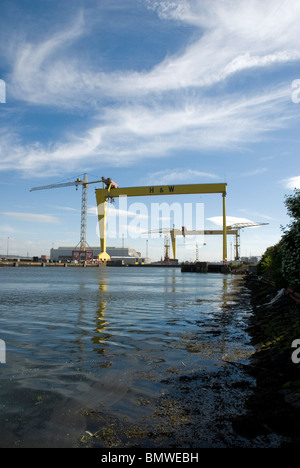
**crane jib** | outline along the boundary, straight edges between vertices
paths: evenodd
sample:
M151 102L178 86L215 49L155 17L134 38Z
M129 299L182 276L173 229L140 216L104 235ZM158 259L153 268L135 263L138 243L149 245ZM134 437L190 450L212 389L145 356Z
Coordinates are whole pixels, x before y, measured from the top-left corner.
M74 186L74 185L78 186L79 182L80 183L82 182L76 181L74 182L58 184L55 184L43 186L35 187L30 190L30 192L38 190L43 190L55 188L59 188L63 187Z

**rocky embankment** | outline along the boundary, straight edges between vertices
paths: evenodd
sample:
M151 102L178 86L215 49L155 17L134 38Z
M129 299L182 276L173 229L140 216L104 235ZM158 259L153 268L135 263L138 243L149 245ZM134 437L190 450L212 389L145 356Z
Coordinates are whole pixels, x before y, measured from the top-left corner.
M291 298L287 290L277 291L273 285L250 275L245 279L245 285L251 292L251 297L253 312L249 325L248 333L256 350L251 359L249 370L256 380L256 389L247 402L247 410L246 414L236 419L234 423L235 430L247 437L254 437L261 435L273 433L282 436L286 440L282 447L297 447L300 443L300 362L300 350L292 346L293 340L300 340L300 304Z

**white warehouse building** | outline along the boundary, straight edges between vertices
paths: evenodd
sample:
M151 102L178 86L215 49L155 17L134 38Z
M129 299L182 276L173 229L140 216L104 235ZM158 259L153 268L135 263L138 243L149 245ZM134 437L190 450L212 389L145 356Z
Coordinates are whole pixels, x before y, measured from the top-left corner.
M110 257L112 261L122 261L126 264L146 263L146 259L141 257L141 253L133 249L125 247L107 247L107 252ZM71 262L73 258L72 255L73 251L78 249L71 247L59 247L56 249L52 248L50 251L50 261L55 262ZM87 247L87 250L93 251L93 256L95 260L97 257L101 252L101 247Z

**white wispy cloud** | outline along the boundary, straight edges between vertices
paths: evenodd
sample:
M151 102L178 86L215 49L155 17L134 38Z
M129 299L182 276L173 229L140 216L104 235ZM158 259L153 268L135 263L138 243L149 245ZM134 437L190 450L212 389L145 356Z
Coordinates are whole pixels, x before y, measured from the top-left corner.
M8 233L8 234L17 232L16 229L11 226L7 224L3 225L0 225L0 231L3 233ZM7 237L5 237L5 240L7 240ZM1 240L1 236L0 238Z
M54 209L65 211L76 212L76 214L80 210L72 207L57 205L48 204L50 205L47 205L51 208L56 208Z
M83 12L80 11L74 22L70 25L60 31L47 35L49 36L39 42L31 42L24 40L16 46L15 59L10 79L10 91L14 97L20 100L37 104L50 104L59 107L66 104L68 99L73 100L72 108L76 103L75 97L84 85L78 73L79 65L76 61L73 54L67 58L69 47L84 33L84 23Z
M240 176L246 177L250 176L254 176L262 174L268 171L268 169L264 167L265 168L259 168L251 170L241 174Z
M78 108L88 112L82 132L68 130L56 140L48 144L38 142L24 144L21 133L8 127L0 134L0 170L15 169L31 174L42 169L47 171L47 175L54 175L64 168L74 171L84 163L94 164L95 158L111 165L129 165L146 158L160 158L168 155L175 149L195 149L199 151L220 148L239 149L249 142L261 140L267 133L284 127L297 110L290 103L290 84L274 82L264 89L249 88L238 92L228 86L228 79L242 72L257 68L265 69L300 60L297 25L300 19L300 4L291 0L260 1L256 0L220 2L186 0L177 2L165 1L145 2L146 6L155 10L163 21L172 19L193 26L198 33L194 32L193 40L177 52L167 56L148 70L144 72L123 68L111 71L101 66L101 60L91 63L93 53L84 59L75 54L78 41L83 40L90 26L85 20L84 11L80 11L74 20L59 31L47 31L34 42L27 39L14 43L13 57L15 57L10 76L9 91L14 98L27 103L71 111ZM213 92L218 85L224 87L221 95ZM101 56L104 51L100 47L94 54ZM12 53L12 45L8 49Z
M33 213L17 212L2 212L1 214L19 221L24 221L32 223L39 223L54 224L58 224L61 222L60 219L54 216L50 215L37 214Z
M236 211L242 212L246 214L248 213L249 214L252 216L253 216L265 219L266 220L274 220L274 218L264 213L261 213L257 211L249 211L245 209L239 209Z
M231 226L237 224L246 224L250 223L252 224L257 222L250 220L246 218L229 216L226 216L226 222L227 226ZM210 221L214 224L218 226L223 226L223 217L221 216L217 216L208 218L206 219Z
M60 33L50 34L38 43L23 41L18 46L11 78L11 92L21 100L58 107L65 106L69 107L90 104L97 107L104 96L111 96L117 99L132 97L146 96L150 93L158 93L195 87L203 88L225 80L230 76L246 69L269 66L299 60L300 54L298 45L296 25L300 15L300 4L290 1L257 2L231 1L226 3L206 1L200 3L192 0L178 3L183 7L174 9L174 2L156 2L158 10L164 9L166 18L169 10L171 19L176 11L175 19L198 26L200 37L182 51L167 57L147 72L141 72L123 69L111 72L100 68L96 69L89 63L83 63L76 59L71 47L84 34L89 25L84 23L84 16L81 11L73 24L69 24Z
M141 183L149 185L162 185L172 183L176 183L180 182L187 183L196 183L206 178L211 179L217 179L219 178L216 174L204 172L193 169L183 169L178 168L178 169L158 171L147 175L142 181Z
M255 42L255 48L266 47L270 49L284 43L291 42L295 45L297 40L297 23L292 20L299 14L299 4L291 0L274 0L271 2L267 0L250 0L244 1L228 0L225 2L213 2L210 0L178 0L176 2L168 0L146 0L147 6L151 9L157 11L159 16L165 19L171 19L183 21L194 26L202 28L206 31L211 32L218 30L231 37L243 40ZM287 24L291 27L287 32L286 28Z
M293 177L287 178L281 181L281 182L284 186L285 187L292 190L300 188L300 174L299 176L295 176Z
M222 105L215 100L205 103L195 100L194 104L173 109L169 106L163 107L129 106L105 110L102 124L94 127L81 135L69 135L65 142L59 141L49 147L45 147L40 144L16 145L12 138L4 137L4 144L0 150L0 169L18 168L26 173L35 172L41 169L47 170L47 175L58 173L62 167L73 171L83 163L91 162L101 156L102 163L128 165L145 158L167 156L172 150L195 149L199 151L220 148L240 148L248 142L250 134L252 140L259 141L267 132L283 127L292 115L293 107L289 106L282 116L282 107L289 97L289 90L284 86L278 89L273 89L262 95L249 96L247 100L242 97L233 101L228 98L223 100Z

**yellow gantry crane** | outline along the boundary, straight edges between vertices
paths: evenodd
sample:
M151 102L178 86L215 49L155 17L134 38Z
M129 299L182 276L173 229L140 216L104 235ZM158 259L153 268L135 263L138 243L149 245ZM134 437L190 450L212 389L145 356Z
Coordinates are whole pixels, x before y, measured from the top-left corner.
M74 250L74 255L76 254L81 260L81 254L85 253L85 260L94 253L87 250L86 234L87 214L87 188L89 184L103 182L103 189L95 189L97 205L101 252L98 256L98 260L104 262L111 259L106 250L107 201L119 197L173 195L196 194L222 194L222 215L223 223L222 230L189 231L184 228L180 230L174 229L170 231L174 258L176 258L176 241L175 239L177 235L194 235L201 234L208 235L217 234L223 236L223 262L227 263L227 234L234 234L237 236L236 247L236 258L239 258L238 250L239 244L239 230L245 227L252 227L269 223L251 223L235 224L231 226L227 226L226 221L226 201L227 183L203 184L171 185L165 186L153 186L129 187L119 188L117 184L109 178L102 177L100 180L89 182L85 173L83 179L77 178L76 181L57 184L35 187L29 191L33 191L72 186L82 186L81 222L80 241L80 246L79 250Z
M127 187L118 188L118 185L109 178L103 178L98 181L88 182L86 173L82 181L79 177L76 181L71 182L35 187L30 190L32 191L72 186L77 186L82 185L81 229L80 238L80 250L76 251L80 256L83 251L87 259L86 240L87 195L87 185L94 183L103 182L103 189L95 189L97 205L101 252L98 256L98 261L105 262L111 259L106 250L107 208L108 200L112 200L119 197L131 197L169 195L200 194L222 194L223 228L222 232L223 238L223 263L227 262L226 212L226 205L225 201L226 197L227 187L227 183L205 184L195 184L179 185L157 186Z
M182 229L176 229L173 225L173 229L166 228L162 228L145 232L144 234L149 233L165 233L163 234L169 233L171 238L172 248L173 254L173 258L176 259L176 237L181 236L185 237L191 235L191 236L204 235L223 235L223 230L189 230L183 226ZM247 227L255 227L269 224L267 223L244 222L246 223L236 223L226 227L226 231L227 235L234 235L236 239L235 246L235 261L240 259L239 249L240 245L240 230Z
M201 235L223 235L223 230L188 230L184 227L181 229L176 229L173 227L172 229L166 228L162 228L145 232L142 234L161 233L165 233L165 237L168 232L170 234L171 242L172 246L173 258L176 259L176 236L182 236L184 237L190 235L194 236ZM237 236L238 232L237 230L228 229L228 226L225 233L228 235L232 234Z
M223 242L223 262L227 263L227 248L226 225L226 203L225 203L227 188L227 184L225 183L174 185L162 186L123 187L119 188L112 183L106 186L105 189L96 189L96 196L98 213L99 233L100 233L101 253L98 257L99 261L107 262L110 258L106 250L106 235L107 213L107 203L109 199L113 199L119 197L128 197L172 195L201 194L222 194L222 200L223 228L222 230Z

